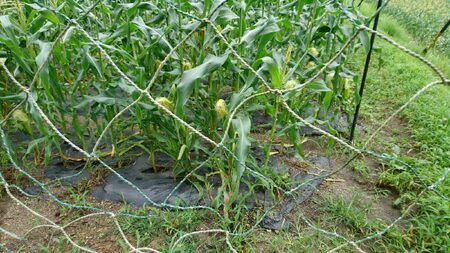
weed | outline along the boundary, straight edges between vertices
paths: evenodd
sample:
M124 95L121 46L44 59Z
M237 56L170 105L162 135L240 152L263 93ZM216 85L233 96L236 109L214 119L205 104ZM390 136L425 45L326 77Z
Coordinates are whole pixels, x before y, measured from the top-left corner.
M38 249L39 247L40 252L51 253L60 253L64 252L71 253L77 253L81 252L79 248L74 247L69 243L65 237L55 237L51 242L51 243L46 245L40 244L38 244Z
M180 211L168 212L157 209L151 209L143 207L138 210L134 210L129 207L124 207L121 212L131 212L140 215L150 215L147 219L136 218L132 218L121 216L120 221L121 227L125 233L132 235L136 242L136 244L142 246L147 245L152 242L156 242L159 244L167 245L168 248L173 241L173 239L181 235L186 231L195 231L197 227L210 225L212 221L207 219L210 217L210 213L195 210L189 211ZM188 239L186 243L181 245L180 247L185 250L192 250L208 242L200 242L197 244ZM188 244L189 248L185 248Z

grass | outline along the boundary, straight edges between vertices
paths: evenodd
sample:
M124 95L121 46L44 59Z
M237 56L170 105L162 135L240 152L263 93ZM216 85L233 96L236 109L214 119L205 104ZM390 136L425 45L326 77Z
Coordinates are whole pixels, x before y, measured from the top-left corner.
M120 220L122 228L125 233L132 235L136 241L136 245L142 247L149 244L147 243L158 241L159 243L159 248L162 245L166 245L163 250L168 251L170 245L174 242L174 238L178 238L180 236L186 231L192 231L199 227L203 223L205 227L206 218L210 215L206 212L192 210L169 212L165 212L157 209L153 210L154 216L147 219L129 218L124 218ZM214 247L217 251L224 246L217 243L217 245L212 244L210 240L198 241L194 240L191 238L187 238L184 243L180 244L176 249L178 251L193 251L201 248ZM143 208L136 213L143 215L148 214L150 211ZM133 210L129 208L128 212L133 212Z
M425 168L420 171L423 177L430 183L442 174L442 169L450 165L449 152L450 148L449 123L449 109L450 103L447 98L450 94L448 87L440 85L428 91L401 114L401 119L406 123L407 131L406 143L400 138L394 139L407 148L414 148L417 152L411 161ZM369 75L367 88L362 107L365 119L375 123L382 119L408 100L416 91L430 82L439 79L427 67L418 61L383 42L378 42L382 49L381 55L383 62L380 67L377 63L372 64L372 70ZM399 43L415 51L419 51L422 45L416 43L411 36L408 36L407 31L396 24L390 16L383 16L381 24L381 30L388 29ZM436 51L427 57L449 76L450 72L449 66L450 62L445 56ZM389 143L393 151L396 147L393 143ZM422 158L432 162L421 161Z
M422 96L400 115L400 120L405 123L406 129L397 135L382 137L375 141L375 147L381 151L399 153L398 155L418 168L420 176L428 185L437 180L450 165L450 137L449 112L450 104L449 99L450 91L448 87L440 85L433 88ZM425 65L384 42L379 41L375 44L382 49L380 55L382 62L373 61L367 83L367 87L363 101L362 112L364 120L371 124L377 125L396 109L408 100L415 92L428 83L438 79ZM403 245L404 249L413 252L447 252L450 247L449 230L442 224L448 224L450 217L449 203L432 193L427 193L418 202L417 206L409 217L410 221L405 229ZM391 187L400 193L400 198L397 203L410 204L422 187L417 184L417 178L410 172L398 165L392 164L387 169L380 172L379 179L381 184ZM419 53L425 45L417 42L415 37L408 35L421 29L406 29L401 26L409 27L401 18L399 23L391 16L383 15L381 19L380 30L392 36L397 42ZM437 50L426 56L449 76L450 74L450 62L446 55ZM450 196L450 182L446 179L437 190L445 196ZM355 66L360 66L363 56L355 59ZM387 134L395 132L392 128L397 126L387 126ZM415 149L414 155L406 155L409 149ZM374 8L364 5L365 12Z

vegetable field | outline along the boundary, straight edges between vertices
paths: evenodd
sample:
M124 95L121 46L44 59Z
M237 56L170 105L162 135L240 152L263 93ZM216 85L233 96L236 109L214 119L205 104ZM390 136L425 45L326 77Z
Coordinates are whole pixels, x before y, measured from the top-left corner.
M446 251L450 244L445 226L450 214L448 203L449 143L447 101L449 80L449 61L440 55L448 55L448 35L444 35L428 56L422 56L406 42L413 35L424 43L441 27L439 15L430 15L421 21L433 24L428 30L411 28L415 14L399 1L384 1L378 10L371 2L329 0L279 1L269 0L241 1L212 0L198 1L66 1L0 1L0 250L7 252L280 252L327 252ZM437 88L441 89L432 113L414 105L422 103L420 99ZM372 53L366 94L362 96L360 85L365 58ZM356 140L349 140L356 108L360 103L363 108L356 127ZM435 139L423 138L414 128L435 133ZM372 26L375 17L380 14L381 32ZM431 115L425 126L417 115ZM397 80L402 83L396 88L388 86ZM392 67L414 61L402 69ZM402 72L422 75L404 77ZM388 59L386 52L395 57Z
M396 17L396 19L400 21L420 40L425 43L429 43L438 31L448 22L450 13L450 2L445 0L441 1L437 0L425 1L421 1L420 8L410 4L410 1L400 0L391 1L389 8L386 8L386 13ZM450 42L450 36L448 32L446 32L441 35L442 37L437 42L436 48L448 56L448 46Z

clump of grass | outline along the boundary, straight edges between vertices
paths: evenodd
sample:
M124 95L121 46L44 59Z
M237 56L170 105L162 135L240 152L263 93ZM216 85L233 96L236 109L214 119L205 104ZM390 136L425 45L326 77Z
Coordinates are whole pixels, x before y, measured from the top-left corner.
M136 241L136 245L143 246L155 243L160 246L165 244L164 248L169 249L174 240L185 233L192 232L210 226L214 219L209 212L196 210L174 211L174 212L148 208L144 207L137 210L130 207L124 207L121 211L138 215L150 215L147 219L122 216L119 219L121 227L125 233L130 235ZM225 247L210 238L198 241L196 238L185 238L187 239L177 246L176 251L192 251L196 249L212 247ZM219 220L215 221L220 224Z
M367 215L371 208L370 204L364 203L361 193L353 192L349 197L340 195L338 196L331 195L327 196L323 196L323 198L320 202L321 210L327 214L326 219L333 222L336 226L342 225L352 230L361 232L367 225L368 220Z

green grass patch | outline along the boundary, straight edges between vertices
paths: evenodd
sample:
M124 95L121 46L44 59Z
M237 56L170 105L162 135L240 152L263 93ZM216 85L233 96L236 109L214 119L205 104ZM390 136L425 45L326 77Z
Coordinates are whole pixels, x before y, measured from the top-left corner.
M400 157L418 169L418 173L425 183L429 185L436 181L450 165L450 130L449 125L450 91L448 86L439 85L432 88L419 98L400 115L400 120L406 124L406 129L400 130L403 134L382 137L376 140L375 147L383 147L386 152L397 152ZM375 44L383 50L377 56L383 60L379 62L373 61L368 78L362 109L363 118L371 120L371 124L378 125L391 113L407 101L414 93L427 84L439 79L427 66L412 57L383 41L379 40ZM443 224L449 224L450 216L450 210L448 202L438 197L433 193L427 193L419 200L418 205L409 217L410 221L406 229L404 245L405 249L415 252L447 252L450 246L449 231ZM380 182L397 190L401 195L398 203L409 204L416 199L417 193L423 189L414 174L398 164L391 164L380 175ZM381 15L381 31L391 35L397 42L417 52L421 51L424 45L417 42L417 37L409 35L419 33L420 27L412 27L401 18L395 16L398 22L390 15ZM450 62L445 54L435 51L427 57L449 76L450 72ZM437 189L444 196L450 196L450 183L447 178ZM363 60L364 56L360 55L355 61L356 67ZM392 132L396 126L387 125L387 133ZM408 155L407 149L415 149L414 155ZM374 8L366 5L365 10Z

